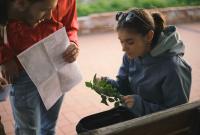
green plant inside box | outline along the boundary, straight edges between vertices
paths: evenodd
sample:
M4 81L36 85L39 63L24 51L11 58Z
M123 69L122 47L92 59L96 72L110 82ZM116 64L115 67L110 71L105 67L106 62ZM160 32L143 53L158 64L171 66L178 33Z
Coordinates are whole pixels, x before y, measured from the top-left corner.
M102 103L106 105L109 105L108 102L113 103L114 103L114 106L117 107L121 105L123 104L121 103L123 103L121 98L122 96L117 89L117 88L114 87L110 84L104 79L97 79L96 77L96 73L93 78L93 81L87 82L85 82L86 87L89 87L90 88L100 95L102 99L101 102Z

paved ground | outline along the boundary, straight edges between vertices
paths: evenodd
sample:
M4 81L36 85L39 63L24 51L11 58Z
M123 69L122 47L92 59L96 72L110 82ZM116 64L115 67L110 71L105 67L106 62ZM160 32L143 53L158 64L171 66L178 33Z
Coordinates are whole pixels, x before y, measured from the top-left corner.
M57 135L76 135L75 126L80 119L85 116L105 110L110 108L100 103L100 99L97 94L92 91L84 86L84 81L91 80L94 74L96 73L100 75L112 77L114 78L118 70L118 68L121 63L121 55L122 57L121 47L115 33L103 33L99 34L95 34L80 37L80 44L81 52L78 61L82 70L83 76L83 82L76 87L65 95L65 97L60 114L58 122L57 131ZM200 44L199 46L200 38L200 23L195 23L193 24L178 25L178 30L181 36L181 39L185 42L186 46L186 50L185 59L189 62L193 69L192 72L192 77L193 81L190 102L200 99L200 93L199 89L200 85L199 80L200 82L200 62L199 58ZM11 108L8 101L0 103L0 114L6 130L7 135L14 135L13 127L14 123L12 115Z

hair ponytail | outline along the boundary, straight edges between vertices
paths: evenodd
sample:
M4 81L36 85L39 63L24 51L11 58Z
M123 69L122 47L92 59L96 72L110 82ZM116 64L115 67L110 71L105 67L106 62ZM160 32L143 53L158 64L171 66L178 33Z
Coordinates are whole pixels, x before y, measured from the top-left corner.
M155 31L159 31L160 32L164 30L165 26L165 20L163 16L164 15L162 15L159 13L153 13L151 14L154 20L155 27Z
M152 18L153 16L154 24L154 36L152 42L151 48L154 48L157 43L158 40L161 33L165 28L165 20L164 16L160 13L158 12L154 12L156 13L151 13Z

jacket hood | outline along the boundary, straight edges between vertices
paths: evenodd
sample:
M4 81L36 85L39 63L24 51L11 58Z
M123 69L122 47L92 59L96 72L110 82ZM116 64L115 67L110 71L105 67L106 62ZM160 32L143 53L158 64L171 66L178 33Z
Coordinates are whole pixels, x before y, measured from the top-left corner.
M169 26L162 32L161 33L161 34L159 38L156 46L151 50L150 55L154 57L162 55L168 53L176 55L183 55L184 53L184 51L185 47L183 43L179 38L179 36L177 32L176 31L176 27L174 26Z

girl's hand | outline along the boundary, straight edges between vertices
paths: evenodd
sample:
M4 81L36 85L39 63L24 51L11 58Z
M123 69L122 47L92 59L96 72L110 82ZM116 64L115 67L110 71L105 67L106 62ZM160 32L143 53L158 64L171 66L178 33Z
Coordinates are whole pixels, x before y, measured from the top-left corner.
M76 60L79 53L79 48L78 47L75 43L71 42L69 46L64 53L63 56L66 62L72 63L73 62Z
M126 95L128 96L123 96L122 99L127 107L131 109L134 105L135 103L133 96L134 95Z
M0 77L0 90L2 90L4 86L8 84L8 81L7 83L6 79Z

